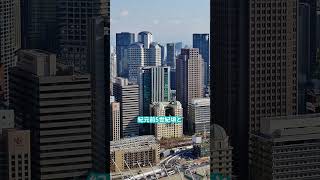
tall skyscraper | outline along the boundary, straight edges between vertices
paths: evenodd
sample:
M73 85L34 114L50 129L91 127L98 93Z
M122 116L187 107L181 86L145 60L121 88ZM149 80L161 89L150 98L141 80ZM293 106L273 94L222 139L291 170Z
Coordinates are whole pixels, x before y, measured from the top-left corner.
M180 101L184 110L184 129L186 130L188 129L187 124L187 116L189 112L188 108L194 98L199 98L203 97L203 60L200 54L199 55L199 50L194 48L188 49L182 49L180 54L177 59L176 66L176 90L177 100Z
M166 61L165 56L166 51L165 46L164 46L160 44L159 44L161 51L161 64L162 66L166 65Z
M212 49L214 73L213 78L213 98L212 102L214 105L212 109L214 116L213 118L218 124L223 126L231 137L231 143L234 148L234 173L242 179L248 179L247 171L248 151L248 132L260 132L260 121L262 117L297 114L297 1L288 0L274 1L255 1L251 0L246 3L239 3L239 1L231 0L226 1L218 0L214 0L212 4L212 18L211 22L212 30ZM273 9L277 6L278 10Z
M95 137L93 130L100 131L92 128L96 125L96 118L93 122L91 80L90 75L74 73L64 66L56 65L56 58L54 54L39 50L21 50L19 53L19 64L10 70L10 106L15 111L16 123L20 126L26 129L31 129L32 165L32 175L31 179L35 180L50 179L85 178L87 174L93 167L92 157L94 152L93 148L94 142L92 137Z
M107 17L110 6L110 0L88 0L68 1L62 0L57 2L57 11L58 33L57 38L59 39L58 44L58 55L64 63L69 65L73 65L76 70L83 72L90 72L90 63L88 59L88 28L89 20L96 17L102 17L109 21Z
M175 44L175 55L179 55L181 52L182 47L183 49L183 43L182 42L178 42L176 43Z
M93 122L94 136L93 146L95 147L93 154L94 158L93 171L104 172L108 171L109 164L106 148L110 142L106 133L109 126L105 119L108 115L109 111L104 107L110 104L105 102L109 100L109 92L106 93L106 89L109 79L105 79L109 73L109 37L110 31L109 27L110 23L110 0L91 0L69 1L63 0L59 1L51 0L42 1L36 0L21 0L22 15L22 31L23 35L22 42L24 48L36 48L43 49L58 53L58 56L62 58L62 63L74 66L75 70L79 70L83 72L92 74L93 101L95 105L93 106L95 119Z
M111 102L111 122L110 126L111 130L110 129L111 135L111 140L114 141L120 140L120 134L121 124L120 117L121 119L120 112L120 103L116 102Z
M193 48L198 48L199 50L199 52L202 56L204 60L204 84L207 85L209 84L210 60L210 55L209 45L210 41L209 34L193 34Z
M195 98L194 100L193 98L190 107L190 111L188 115L188 122L189 132L194 133L210 133L210 116L211 118L210 111L210 98Z
M138 42L137 43L131 44L128 48L128 55L129 77L129 81L137 83L138 81L139 72L141 67L148 66L161 66L161 49L158 43L154 42L153 42L149 44L149 48L145 48L145 47L142 43Z
M167 56L166 60L167 66L169 66L173 69L177 68L176 67L176 55L175 44L173 43L167 43Z
M115 52L113 51L111 51L110 56L110 78L111 82L114 82L115 81L115 77L117 77L117 57Z
M183 115L183 109L181 103L178 101L173 101L169 102L153 102L150 106L151 111L150 115L155 116L178 116L182 117ZM179 138L183 136L183 123L180 124L176 123L174 124L155 124L154 127L154 134L156 138L160 140L163 138Z
M139 79L140 105L141 114L145 116L149 116L150 114L150 105L154 102L165 102L170 100L170 67L158 67L154 66L152 67L145 67L141 68Z
M170 71L171 77L170 82L170 86L172 90L176 90L176 69L171 69Z
M249 77L249 99L250 97L249 116L250 122L249 131L251 132L260 131L260 119L264 117L290 115L297 113L297 41L297 11L298 6L296 1L288 0L283 0L280 2L260 2L250 6L251 12L249 16L250 17L249 26L251 33L249 33L249 53L249 68L250 72ZM279 7L277 14L272 10L268 10L264 11L265 7ZM271 17L279 21L286 19L286 23L280 22L268 22ZM262 37L263 32L265 32L268 37ZM262 15L267 18L258 18ZM257 17L256 21L252 20ZM273 41L277 38L277 42ZM256 27L260 28L260 32L257 28Z
M151 42L153 43L150 43L149 48L144 48L145 58L144 62L144 66L161 66L161 48L159 44L155 42Z
M210 51L212 63L211 72L211 90L212 94L211 103L211 113L213 116L211 119L211 124L217 124L223 127L230 138L230 142L233 147L233 174L242 179L248 179L248 130L249 122L248 107L249 89L248 70L249 66L248 47L248 34L249 30L248 21L248 1L230 0L213 0L210 5L211 6L210 41L211 46ZM213 131L211 139L213 140ZM211 141L211 144L215 143Z
M93 155L93 171L100 173L104 173L109 172L109 164L110 160L108 154L106 150L110 145L110 134L108 133L110 130L110 119L106 117L110 117L110 112L108 107L110 98L110 93L107 89L107 85L110 83L110 79L107 74L110 74L110 58L109 31L108 26L109 20L107 20L103 17L96 17L89 19L88 26L88 59L90 71L91 82L92 104L93 119L92 122L93 135L92 139Z
M5 86L4 88L5 83L4 72L5 67L4 64L0 64L0 102L2 102L2 104L5 100L5 88L4 90Z
M298 51L299 49L298 58L298 74L299 72L298 79L298 100L299 104L298 108L299 114L302 114L306 112L306 103L305 99L306 91L306 84L310 77L311 69L311 59L310 44L311 40L310 33L310 8L309 4L301 3L299 3L298 34L298 44L299 42Z
M305 92L307 81L311 80L312 67L316 62L316 50L317 52L316 41L313 39L316 39L316 0L299 0L299 4L298 6L299 10L298 17L298 26L297 30L298 34L298 38L297 38L299 46L298 47L298 106L298 110L299 114L306 113L306 103L305 98L306 90Z
M145 31L141 31L143 32L139 32L138 35L138 42L143 44L146 49L150 48L150 45L153 41L153 37L151 32Z
M317 49L319 49L320 47L320 1L318 0L317 3L317 8L316 12L317 10L316 15L317 23L316 27L317 25L316 29L318 30L316 30L317 34L316 32L317 38Z
M20 13L20 0L12 0L8 1L1 1L0 6L0 15L1 19L0 24L0 63L4 65L4 90L5 100L8 100L9 93L9 89L8 85L9 81L8 72L9 74L9 68L15 66L17 59L15 55L16 51L21 47L21 24L20 18L21 20Z
M122 32L120 33L116 33L116 47L117 63L117 67L118 73L117 71L117 76L128 77L128 49L129 45L134 43L135 41L135 34L133 33L126 32Z
M56 52L58 47L58 40L57 36L58 30L57 9L58 1L54 0L48 0L44 1L38 0L21 0L21 45L23 49L40 49L47 50L51 52Z
M145 58L145 53L144 48L142 43L133 43L135 44L131 44L128 48L128 65L129 77L129 81L133 82L137 82L138 81L139 69L144 66Z
M115 100L120 103L121 128L121 137L134 136L139 135L139 125L137 122L137 116L139 116L139 86L128 81L128 79L117 77L113 89L114 87L114 92Z

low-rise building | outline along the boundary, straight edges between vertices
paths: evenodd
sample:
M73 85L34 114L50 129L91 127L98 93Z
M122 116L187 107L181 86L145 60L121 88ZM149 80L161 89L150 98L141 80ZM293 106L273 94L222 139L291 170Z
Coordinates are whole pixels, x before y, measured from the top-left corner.
M125 170L129 167L130 169L139 168L139 164L142 167L146 166L155 165L159 163L160 157L160 147L159 143L155 137L151 135L141 136L126 138L116 141L110 141L110 157L111 155L110 170L112 172L117 172Z

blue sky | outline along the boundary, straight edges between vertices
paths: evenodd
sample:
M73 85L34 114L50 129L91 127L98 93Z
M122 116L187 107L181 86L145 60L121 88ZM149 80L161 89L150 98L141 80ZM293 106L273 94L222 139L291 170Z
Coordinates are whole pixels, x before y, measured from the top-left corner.
M111 0L111 41L112 45L115 45L115 34L118 32L132 32L137 33L141 31L148 31L152 32L154 41L162 43L175 42L181 41L185 44L192 45L192 33L209 33L210 29L210 8L209 6L210 0Z

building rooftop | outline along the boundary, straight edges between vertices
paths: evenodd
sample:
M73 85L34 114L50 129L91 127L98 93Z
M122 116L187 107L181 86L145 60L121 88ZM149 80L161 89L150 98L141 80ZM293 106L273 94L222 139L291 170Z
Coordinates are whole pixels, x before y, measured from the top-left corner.
M151 34L152 36L152 33L148 31L142 31L137 34Z
M160 48L160 44L156 42L152 42L150 45L150 48Z
M225 129L220 126L220 125L214 124L214 138L217 140L222 140L228 137L227 136Z
M136 43L130 44L129 48L144 48L144 44L143 44L139 42L134 42Z
M155 106L153 107L160 107L158 108L163 109L168 106L171 105L177 106L178 108L182 108L182 106L180 102L178 101L172 101L168 102L155 102L151 103Z
M158 144L158 142L154 135L147 135L145 136L141 136L126 138L121 139L117 141L111 141L110 144L110 152L118 151L133 152L145 150L150 149L153 145Z
M115 77L115 84L118 84L125 87L126 86L137 86L139 85L135 83L130 81L126 78L120 77Z
M210 98L195 98L194 100L193 98L191 104L195 106L210 106Z
M273 117L265 118L261 119L261 130L262 136L266 137L271 138L275 141L293 141L313 139L320 137L320 114L308 114L306 115L297 115L287 116Z
M62 76L79 75L83 74L83 73L75 71L72 65L70 65L64 64L62 60L58 59L57 60L56 54L55 54L51 52L37 49L22 49L18 51L18 55L19 59L17 63L17 67L22 68L23 70L31 73L38 76Z

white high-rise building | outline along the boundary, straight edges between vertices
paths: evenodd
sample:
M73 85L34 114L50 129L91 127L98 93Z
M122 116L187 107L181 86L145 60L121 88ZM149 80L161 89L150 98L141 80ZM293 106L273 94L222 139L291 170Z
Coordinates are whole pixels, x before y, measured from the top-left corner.
M144 66L161 66L161 48L159 44L155 42L152 42L150 45L149 49L145 48L145 59Z
M196 133L205 133L203 132L209 133L210 131L210 98L194 98L196 99L192 99L189 109L190 110L188 116L189 114L188 122L189 132Z
M129 77L129 81L133 82L137 82L138 79L139 69L144 66L145 58L144 48L142 43L133 43L135 44L131 44L128 49L128 59Z
M112 49L110 55L110 79L113 84L115 81L115 77L117 77L117 62L116 51L115 53L114 49Z
M137 83L138 79L139 72L141 67L148 66L161 66L161 48L158 43L154 42L150 43L148 47L142 43L140 42L136 42L138 43L131 44L128 49L128 59L129 77L129 81Z
M119 102L120 104L121 129L121 137L123 137L134 136L139 135L139 129L140 125L137 122L137 116L139 116L139 86L136 84L129 82L127 78L116 77L116 82L113 87L114 97L115 95L115 101Z
M143 32L138 33L138 42L142 43L143 45L144 43L145 48L148 48L146 49L150 48L150 45L152 41L153 43L153 38L152 33L147 31L143 31Z

